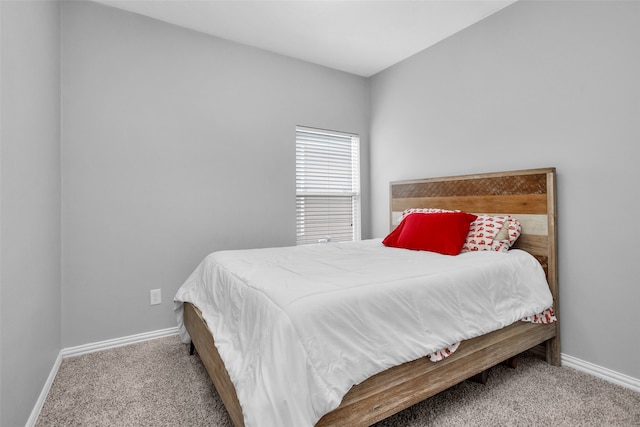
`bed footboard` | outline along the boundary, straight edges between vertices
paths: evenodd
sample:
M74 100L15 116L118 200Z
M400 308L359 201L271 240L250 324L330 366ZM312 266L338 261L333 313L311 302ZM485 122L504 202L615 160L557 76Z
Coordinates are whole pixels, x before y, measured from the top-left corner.
M454 354L439 362L432 362L426 357L391 368L374 376L355 386L349 391L338 408L322 417L316 427L338 426L361 427L369 426L490 368L540 344L545 343L556 336L555 324L536 324L524 322L518 322L500 330L463 342ZM184 310L185 325L196 349L235 426L240 427L244 426L242 411L233 385L214 344L214 340L199 310L191 304L185 302Z
M351 389L337 409L325 415L315 426L339 426L362 427L369 426L478 374L527 350L555 336L555 324L544 325L518 322L500 330L463 342L454 354L439 362L432 362L426 357L391 368L372 377Z

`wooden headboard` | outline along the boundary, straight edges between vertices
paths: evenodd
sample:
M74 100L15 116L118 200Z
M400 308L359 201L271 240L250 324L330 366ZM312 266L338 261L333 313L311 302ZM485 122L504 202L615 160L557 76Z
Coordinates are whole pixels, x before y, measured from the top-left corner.
M516 248L524 250L535 256L544 268L554 301L554 310L558 310L557 234L556 225L556 177L555 168L525 170L445 177L406 181L390 182L390 229L395 227L402 212L408 208L427 208L456 209L476 214L508 214L518 219L522 226L522 233L515 245Z

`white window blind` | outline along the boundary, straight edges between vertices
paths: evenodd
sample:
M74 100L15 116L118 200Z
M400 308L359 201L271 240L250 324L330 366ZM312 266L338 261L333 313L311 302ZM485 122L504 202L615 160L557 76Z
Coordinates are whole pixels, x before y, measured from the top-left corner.
M360 194L359 171L359 136L308 128L296 127L296 214L297 244L328 242L351 241L360 239Z

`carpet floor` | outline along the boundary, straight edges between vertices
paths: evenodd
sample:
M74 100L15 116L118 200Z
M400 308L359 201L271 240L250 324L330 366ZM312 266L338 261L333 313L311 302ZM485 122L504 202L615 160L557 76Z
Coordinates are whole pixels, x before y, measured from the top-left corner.
M232 427L231 422L199 358L188 354L188 346L180 342L177 335L99 352L64 359L35 426L201 426ZM570 368L550 366L533 355L519 356L517 370L498 365L489 371L489 381L484 386L467 380L376 425L376 427L473 426L640 426L640 394Z

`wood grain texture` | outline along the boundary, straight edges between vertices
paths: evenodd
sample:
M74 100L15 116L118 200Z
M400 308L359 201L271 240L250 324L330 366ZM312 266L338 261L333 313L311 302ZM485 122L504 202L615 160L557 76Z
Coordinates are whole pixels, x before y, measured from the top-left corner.
M553 305L558 321L554 323L555 329L555 336L547 342L546 349L546 358L547 362L555 366L560 366L561 362L560 333L560 305L559 296L557 246L558 246L557 223L557 189L555 169L553 169L553 173L548 171L547 176L548 222L548 238L547 242L548 248L548 262L547 277L549 285L553 298Z
M469 212L487 213L498 212L507 212L511 214L547 214L547 198L545 194L538 194L530 195L518 194L509 196L501 195L476 195L454 196L394 198L392 202L392 211L402 211L409 208L426 208L457 209Z
M317 426L334 426L365 427L386 418L483 371L541 344L548 363L560 366L560 351L559 322L546 325L518 322L502 329L461 343L457 351L445 360L433 363L426 357L394 367L378 374L353 387L346 395L338 408L322 417ZM529 235L525 230L515 246L533 254L545 270L554 302L554 311L559 314L557 258L556 199L555 168L547 168L406 181L390 184L390 218L398 207L432 207L463 210L476 213L505 213L531 215L546 215L547 227L535 227L535 233ZM214 345L214 340L205 322L193 306L185 303L185 325L206 368L236 427L244 426L242 411L232 384ZM411 203L424 203L420 205L407 206Z
M418 180L395 183L391 196L394 199L412 197L456 197L482 195L490 196L499 195L511 196L522 194L528 195L537 194L546 194L546 177L543 170L531 170L526 172L486 174Z

